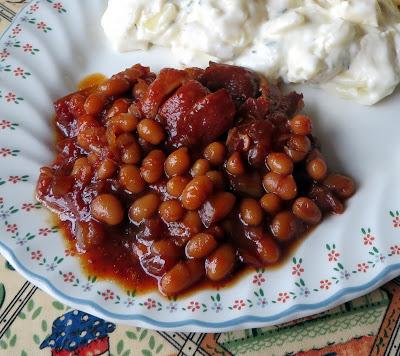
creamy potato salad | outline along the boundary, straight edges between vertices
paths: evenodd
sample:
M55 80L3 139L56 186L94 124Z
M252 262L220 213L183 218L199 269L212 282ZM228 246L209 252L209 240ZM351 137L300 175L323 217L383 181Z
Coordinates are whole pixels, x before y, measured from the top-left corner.
M188 0L109 0L107 9L102 19L102 25L113 46L120 51L144 49L153 44L170 47L183 64L206 66L209 60L232 63L253 68L273 80L281 78L286 82L295 83L311 82L362 104L371 105L391 94L400 81L400 12L395 0Z

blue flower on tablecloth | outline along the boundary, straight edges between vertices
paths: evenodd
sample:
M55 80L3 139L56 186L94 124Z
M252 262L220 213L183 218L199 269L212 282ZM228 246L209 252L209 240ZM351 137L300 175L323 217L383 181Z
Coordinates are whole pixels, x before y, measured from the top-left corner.
M116 327L113 323L104 321L104 320L83 312L76 310L72 310L53 321L52 332L40 345L40 349L48 347L57 352L63 350L72 352L76 350L89 347L92 343L105 338L108 337L108 334L114 331Z

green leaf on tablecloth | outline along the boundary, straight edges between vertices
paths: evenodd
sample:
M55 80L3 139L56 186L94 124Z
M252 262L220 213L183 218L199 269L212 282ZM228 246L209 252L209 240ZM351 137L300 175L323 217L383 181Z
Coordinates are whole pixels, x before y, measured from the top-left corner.
M12 329L8 328L5 333L5 336L8 340L11 335L11 330Z
M21 311L18 315L18 317L24 320L25 318L26 320L26 314L25 313Z
M21 355L19 356L28 356L26 352L27 351L22 350L21 353Z
M33 313L32 316L32 320L34 320L38 317L42 310L42 307L38 307Z
M64 309L64 305L61 303L57 301L54 301L52 304L53 307L58 310L62 310Z
M3 283L0 283L0 310L4 302L6 294L5 288Z
M130 339L136 340L137 339L137 335L135 333L131 331L127 331L126 334L126 336Z
M8 347L7 343L5 341L1 340L0 341L0 348L3 349L7 349Z
M34 342L38 345L40 344L40 339L38 335L36 334L34 334L33 337Z
M154 336L151 336L148 343L151 350L153 350L155 346L155 341Z
M158 353L162 350L163 346L163 344L160 344L157 348L155 352Z
M45 320L43 320L41 324L42 331L44 332L48 331L47 330L48 325L47 327L47 321Z
M122 353L124 346L123 340L120 340L117 344L117 353L120 354Z
M34 306L34 302L31 298L31 301L30 299L27 305L27 309L29 312L33 310Z
M143 340L146 336L148 332L145 328L141 333L139 337L139 341Z
M144 349L146 350L142 350L142 354L145 356L152 356L152 352L151 351Z
M121 355L124 356L129 356L130 355L130 351L132 350L127 350Z
M10 347L14 347L16 343L17 338L18 337L14 334L9 343Z

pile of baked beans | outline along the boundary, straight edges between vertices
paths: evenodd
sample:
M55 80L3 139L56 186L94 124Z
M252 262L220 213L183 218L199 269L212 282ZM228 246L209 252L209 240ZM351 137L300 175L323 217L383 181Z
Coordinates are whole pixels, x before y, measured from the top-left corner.
M270 84L253 72L241 67L211 63L207 69L191 68L181 70L165 68L157 76L146 67L135 65L103 82L61 98L55 103L56 123L59 133L56 158L51 167L42 168L37 187L37 198L65 221L82 257L94 265L109 264L116 278L125 272L124 278L131 278L138 290L143 278L153 278L164 295L176 295L203 280L223 281L245 266L266 266L276 263L290 244L322 220L324 213L343 213L343 202L355 192L353 179L343 175L329 172L326 162L312 133L312 122L309 116L300 113L303 106L302 95L295 93L283 95L276 86Z

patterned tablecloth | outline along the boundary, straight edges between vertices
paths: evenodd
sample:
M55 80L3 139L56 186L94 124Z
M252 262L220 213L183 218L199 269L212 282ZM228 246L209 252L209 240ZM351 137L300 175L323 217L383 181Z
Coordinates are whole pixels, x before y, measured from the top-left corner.
M400 279L392 281L374 292L322 314L274 327L246 330L216 334L209 334L170 332L159 332L138 328L119 326L72 309L55 300L27 281L14 271L13 267L0 256L0 355L51 355L95 355L106 354L126 356L131 355L205 355L371 355L396 355L400 353L399 347L400 337ZM0 34L6 28L25 1L11 0L0 0ZM53 350L69 335L69 340L76 343L77 350L71 353L57 353ZM93 340L88 347L82 348L79 343L84 338ZM51 334L56 335L59 340L55 342L46 338ZM88 328L82 330L81 323L82 318L87 321ZM77 327L81 328L77 334Z

